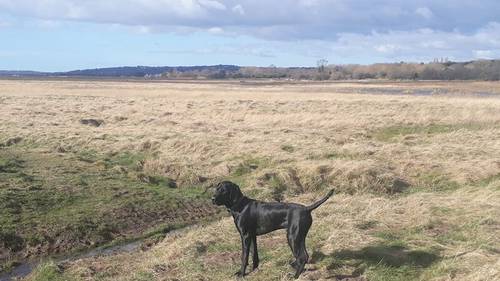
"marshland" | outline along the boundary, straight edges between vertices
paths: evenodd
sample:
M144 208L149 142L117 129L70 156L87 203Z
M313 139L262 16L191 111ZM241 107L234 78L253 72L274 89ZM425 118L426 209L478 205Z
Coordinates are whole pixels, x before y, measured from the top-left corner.
M498 280L500 273L500 82L363 81L336 82L244 81L172 81L56 79L2 79L0 83L0 266L3 275L31 260L42 260L24 280L228 280L239 267L240 241L232 220L225 210L211 205L212 185L221 180L230 180L240 185L244 194L260 200L311 203L334 187L337 193L313 214L314 221L306 242L311 258L300 280ZM290 254L284 233L278 231L258 238L261 260L260 269L246 276L246 280L291 280ZM109 255L82 256L61 262L58 257L124 243L140 240L141 246L132 251L122 251Z

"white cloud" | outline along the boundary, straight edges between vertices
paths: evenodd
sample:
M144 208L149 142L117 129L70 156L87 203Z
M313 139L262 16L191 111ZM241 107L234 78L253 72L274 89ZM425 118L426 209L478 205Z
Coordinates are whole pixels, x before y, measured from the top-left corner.
M276 57L276 52L279 52L277 46L263 46L256 44L226 44L222 45L215 45L197 48L189 49L176 50L164 51L158 51L154 53L162 53L185 54L192 54L211 55L215 54L238 55L269 58Z
M232 11L240 15L245 15L245 11L242 5L240 4L236 5L232 8Z
M474 50L474 59L488 59L486 60L498 58L500 57L500 49L496 49L498 50Z
M326 58L332 63L397 62L402 61L425 62L431 61L435 58L446 57L452 60L462 61L480 58L486 59L495 58L500 58L500 23L491 23L469 34L463 34L456 31L445 32L428 29L421 29L402 31L372 32L368 34L344 33L339 34L337 39L328 41L320 40L278 41L267 41L259 40L259 43L251 44L239 44L235 42L227 44L181 51L186 53L207 54L240 54L245 56L266 57L279 57L285 55L297 55L310 60L313 65L318 58Z
M217 35L219 34L223 34L224 32L224 30L222 28L218 27L211 27L213 28L209 28L208 31L209 33Z
M495 22L487 25L470 34L464 34L454 31L450 32L438 31L427 29L400 31L393 31L382 33L374 32L366 35L350 33L339 34L339 39L332 43L332 47L333 53L342 56L351 56L362 55L381 58L387 60L402 60L429 61L436 57L446 57L457 60L465 60L473 58L486 57L490 58L497 54L500 49L500 24Z
M431 49L437 49L448 50L453 48L446 42L438 38L437 38L433 40L431 39L427 41L423 42L422 42L418 45L422 47L422 48Z
M492 0L465 1L461 0L435 1L431 0L409 1L379 0L375 2L367 0L283 0L279 1L257 0L86 0L0 0L0 11L8 14L50 20L73 20L89 22L129 25L174 26L184 26L204 30L209 27L216 26L227 28L239 28L240 32L253 35L281 36L281 39L317 39L334 38L337 33L346 32L366 33L373 29L380 31L417 29L426 27L441 30L452 30L456 28L469 31L478 28L486 23L500 19L500 1Z
M473 51L474 55L474 58L481 59L492 59L494 55L494 52L491 50L475 50Z
M379 45L375 46L375 50L381 53L391 54L397 51L404 49L404 48L398 45L394 44L381 44L383 45Z
M198 0L199 4L205 7L220 10L226 10L226 6L223 4L217 1L211 0Z
M439 56L461 59L477 57L494 57L499 55L500 43L500 0L483 0L469 1L459 0L437 1L431 0L409 1L381 0L374 1L364 0L282 0L278 1L260 0L56 0L0 0L0 15L5 14L19 21L26 20L63 26L67 20L103 24L109 26L129 26L135 32L167 32L184 33L203 32L219 36L236 35L257 38L269 45L263 49L253 46L245 51L249 54L271 55L284 50L312 57L347 57L354 59L358 56L387 60L431 59ZM0 19L0 28L5 26Z
M421 16L425 18L426 19L431 19L434 15L432 11L429 8L425 7L420 7L415 10L415 12L416 14Z

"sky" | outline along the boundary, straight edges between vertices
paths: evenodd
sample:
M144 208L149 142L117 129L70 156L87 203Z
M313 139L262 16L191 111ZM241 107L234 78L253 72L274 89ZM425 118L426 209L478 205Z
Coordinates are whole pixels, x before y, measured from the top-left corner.
M245 66L315 66L318 59L327 59L330 64L368 64L380 62L429 62L436 58L447 58L454 61L500 58L500 0L447 0L398 1L388 0L196 0L0 0L0 69L11 70L61 71L99 67L147 65L156 66L235 64Z

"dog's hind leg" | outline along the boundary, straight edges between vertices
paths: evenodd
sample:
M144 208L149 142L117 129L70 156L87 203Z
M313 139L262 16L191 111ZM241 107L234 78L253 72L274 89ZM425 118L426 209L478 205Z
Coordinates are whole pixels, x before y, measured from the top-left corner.
M307 234L312 223L312 219L309 217L307 217L299 223L300 227L298 231L297 235L293 241L295 253L294 254L296 257L296 267L295 265L296 273L294 278L298 278L303 271L304 271L305 265L308 261L309 257L307 251L305 242Z
M298 241L297 249L297 256L295 270L296 268L296 273L294 277L294 278L298 278L303 271L304 271L305 265L307 262L309 258L305 245L305 239L301 241Z
M296 271L297 269L297 260L298 256L296 251L295 249L294 240L295 242L295 237L294 233L292 233L291 229L288 229L287 232L287 241L290 248L294 257L294 259L290 264Z

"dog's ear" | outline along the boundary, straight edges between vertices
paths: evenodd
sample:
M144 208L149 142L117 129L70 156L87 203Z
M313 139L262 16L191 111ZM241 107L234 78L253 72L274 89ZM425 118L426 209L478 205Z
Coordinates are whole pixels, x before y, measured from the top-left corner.
M240 190L239 186L233 183L231 183L230 196L231 204L234 205L238 202L243 195Z

